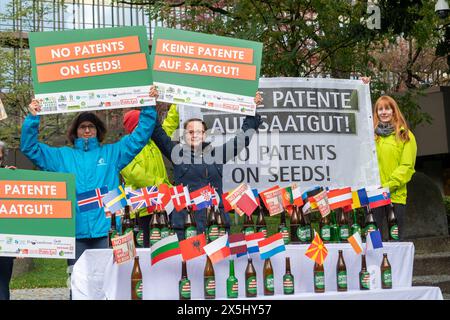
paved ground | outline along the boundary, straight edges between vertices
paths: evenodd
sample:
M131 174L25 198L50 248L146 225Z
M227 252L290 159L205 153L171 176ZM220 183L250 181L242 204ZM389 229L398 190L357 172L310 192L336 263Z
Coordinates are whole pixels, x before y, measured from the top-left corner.
M38 288L36 289L29 289L11 290L11 300L69 300L69 289L65 288Z

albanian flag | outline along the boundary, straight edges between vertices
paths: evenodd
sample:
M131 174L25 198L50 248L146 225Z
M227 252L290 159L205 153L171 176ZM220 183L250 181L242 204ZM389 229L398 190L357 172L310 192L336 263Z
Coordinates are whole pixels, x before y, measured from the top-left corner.
M194 258L201 256L205 253L204 248L206 244L206 239L205 234L201 234L184 240L179 243L183 261L187 261Z

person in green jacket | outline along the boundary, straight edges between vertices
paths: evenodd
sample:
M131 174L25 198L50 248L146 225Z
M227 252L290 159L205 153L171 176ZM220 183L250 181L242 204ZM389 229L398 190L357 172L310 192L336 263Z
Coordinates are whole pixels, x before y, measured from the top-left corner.
M163 183L171 186L161 152L152 139L148 143L141 151L121 172L123 178L126 186L132 188L133 190L149 186L158 186ZM166 118L162 126L167 135L171 137L179 125L179 115L175 104L172 104L169 110ZM146 208L139 209L139 224L143 232L143 247L150 247L150 242L149 225L151 217ZM127 133L132 133L138 122L140 110L131 110L124 115L123 124ZM131 218L134 218L135 213L131 211Z
M389 188L394 210L397 220L399 232L399 240L403 240L403 235L407 194L407 184L411 179L415 171L415 165L417 150L417 146L415 138L413 134L410 130L395 100L389 96L381 96L375 103L373 116L374 122L376 149L382 186ZM382 228L385 216L387 220L388 206L373 210L378 227Z

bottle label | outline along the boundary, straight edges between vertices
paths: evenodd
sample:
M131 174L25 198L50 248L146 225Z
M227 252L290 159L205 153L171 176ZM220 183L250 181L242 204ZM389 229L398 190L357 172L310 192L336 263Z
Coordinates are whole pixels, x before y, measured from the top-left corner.
M362 272L360 275L360 281L361 287L366 289L370 289L370 273L368 272Z
M205 288L205 295L211 296L215 296L216 286L215 282L215 278L211 276L212 277L206 277L204 282Z
M244 234L247 235L254 234L255 232L254 227L246 227L244 230Z
M382 276L382 280L384 285L388 287L392 287L392 273L390 269L386 269L388 270L383 271Z
M142 230L141 230L137 233L136 237L137 241L137 245L140 247L143 247L144 243L144 234Z
M227 297L230 298L237 298L238 296L238 282L237 278L233 277L229 277L227 280Z
M347 240L349 236L349 227L346 225L344 225L340 227L340 230L339 235L341 240Z
M184 280L180 280L179 286L180 296L186 299L190 299L191 297L191 289L190 280L188 279L182 279Z
M293 294L294 292L294 280L293 276L289 274L285 274L283 277L283 288L284 294Z
M264 236L264 238L267 238L267 228L265 227L259 227L258 230L258 232L263 232Z
M301 242L310 242L311 240L311 230L309 226L302 226L298 229L297 233L299 234L299 238Z
M369 232L376 231L377 229L377 227L373 224L368 224L365 228L365 235L367 236Z
M281 234L282 232L282 237L285 245L290 243L290 235L289 231L287 227L284 227L280 228L280 230Z
M394 225L390 228L390 235L391 239L396 240L400 239L399 238L398 229L398 225L396 224Z
M154 228L150 229L150 244L152 245L157 242L161 240L161 230L158 228Z
M337 275L337 282L338 288L343 289L347 289L347 272L345 271L339 271Z
M161 230L161 239L163 239L169 236L170 230L169 232L169 228L165 227L164 226Z
M209 241L213 241L217 239L218 239L219 235L219 229L218 225L210 225L212 226L208 227L207 233Z
M219 227L219 237L226 235L226 229L223 227Z
M273 274L270 274L265 277L264 282L265 289L270 292L274 292L274 278Z
M322 240L326 241L330 241L331 237L331 227L326 225L321 228L320 232Z
M143 294L143 285L142 280L138 280L135 285L135 289L134 287L136 297L140 300L142 300Z
M257 285L256 276L250 276L246 281L246 290L249 294L256 295L257 291Z
M186 227L185 234L185 239L189 239L189 238L197 236L197 231L196 227L192 226L191 226L187 228Z
M324 289L325 287L325 279L324 272L322 271L316 271L318 272L314 272L314 284L317 289Z

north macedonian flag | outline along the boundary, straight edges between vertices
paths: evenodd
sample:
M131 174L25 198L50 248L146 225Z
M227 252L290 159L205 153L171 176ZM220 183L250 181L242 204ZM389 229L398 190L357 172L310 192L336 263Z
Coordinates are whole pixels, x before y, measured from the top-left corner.
M322 240L317 232L315 232L315 236L311 244L307 250L305 254L308 257L319 264L319 265L323 265L324 262L328 254L328 250L325 246Z

